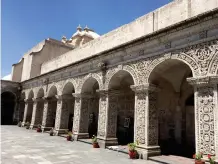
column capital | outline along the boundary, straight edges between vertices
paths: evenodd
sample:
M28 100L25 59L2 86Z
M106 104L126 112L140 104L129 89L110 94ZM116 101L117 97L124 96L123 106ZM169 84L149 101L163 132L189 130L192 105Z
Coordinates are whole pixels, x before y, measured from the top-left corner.
M148 84L138 85L131 85L130 87L133 91L137 93L142 92L150 91L154 92L158 92L160 89L155 85L147 83Z
M73 96L69 94L64 94L66 95L56 95L55 98L60 101L61 100L69 100L73 99Z
M92 94L84 93L73 93L72 95L76 98L93 98L94 96Z
M218 84L218 76L206 76L202 77L198 77L194 78L196 77L187 78L187 82L191 85L196 86L206 86L211 85Z

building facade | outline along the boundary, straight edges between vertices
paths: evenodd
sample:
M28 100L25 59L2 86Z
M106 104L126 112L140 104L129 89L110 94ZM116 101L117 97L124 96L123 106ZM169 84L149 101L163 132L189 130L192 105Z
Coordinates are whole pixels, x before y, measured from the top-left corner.
M218 157L218 45L218 2L214 0L177 0L141 17L130 23L101 36L86 27L83 31L79 25L76 33L68 40L64 36L61 42L49 39L38 45L25 55L21 61L13 66L12 75L12 81L16 81L20 85L16 111L24 111L23 116L15 117L16 121L31 122L31 129L41 124L44 132L54 127L57 135L64 133L67 129L72 131L76 140L88 138L96 134L101 147L105 147L109 145L122 145L138 141L137 149L141 157L146 159L150 156L162 154L175 154L189 157L196 152L201 152L205 155L210 154Z

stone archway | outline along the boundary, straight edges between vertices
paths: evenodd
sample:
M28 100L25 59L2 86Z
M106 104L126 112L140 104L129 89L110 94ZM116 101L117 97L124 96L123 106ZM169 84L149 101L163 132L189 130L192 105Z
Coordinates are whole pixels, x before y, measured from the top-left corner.
M75 93L75 89L74 85L70 82L67 82L64 86L62 93L62 101L66 104L64 108L63 107L62 105L61 117L60 121L61 119L60 128L63 129L69 129L67 130L72 131L73 123L74 111L74 107L75 99L72 94Z
M186 64L181 61L174 59L169 59L157 65L152 71L148 79L148 82L156 86L160 89L157 93L156 105L156 109L158 114L158 134L158 143L160 146L162 154L171 154L185 156L191 158L195 151L195 143L189 140L195 140L195 134L191 138L186 136L189 130L195 127L194 123L187 125L187 119L195 120L193 115L194 111L194 106L187 106L187 95L191 93L191 94L195 93L192 87L186 80L188 77L192 77L192 70ZM187 150L192 150L193 152L187 153ZM193 105L195 101L191 99Z
M98 96L97 91L99 88L99 82L93 77L88 77L90 78L86 79L82 86L81 92L82 96L82 102L81 113L80 120L81 118L80 124L80 128L83 129L84 133L87 133L88 131L88 136L90 139L93 135L97 136L98 123L99 109L99 94Z
M14 93L8 91L1 93L1 125L12 125L13 123L13 119L16 102L16 97Z
M112 77L109 82L108 88L109 100L108 121L108 123L107 136L113 138L111 137L117 138L118 144L121 145L126 145L131 142L134 142L134 123L135 95L130 86L135 84L133 78L129 72L122 70L117 71Z

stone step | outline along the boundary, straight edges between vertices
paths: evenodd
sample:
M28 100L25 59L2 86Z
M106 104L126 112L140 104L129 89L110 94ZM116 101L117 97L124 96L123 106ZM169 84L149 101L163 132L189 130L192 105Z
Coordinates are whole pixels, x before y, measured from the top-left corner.
M160 155L162 156L149 157L149 159L153 161L162 163L163 164L194 164L194 159L187 158L179 156L169 155Z

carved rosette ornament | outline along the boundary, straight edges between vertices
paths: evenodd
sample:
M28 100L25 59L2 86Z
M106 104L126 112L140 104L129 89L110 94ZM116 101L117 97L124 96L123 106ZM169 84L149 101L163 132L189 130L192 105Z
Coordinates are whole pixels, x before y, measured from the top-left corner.
M146 146L157 146L158 144L158 125L157 106L156 108L157 100L157 92L158 90L154 85L148 84L145 85L131 86L131 88L135 93L135 114L137 119L135 121L135 136L134 140L136 141L136 140L141 144L145 145Z
M196 151L202 152L203 154L208 155L206 154L217 155L218 153L218 143L217 145L218 137L218 127L217 118L218 114L217 95L217 89L218 77L206 77L204 78L188 78L187 80L190 84L194 85L196 93L195 96L195 117L196 123L195 121L196 129Z

